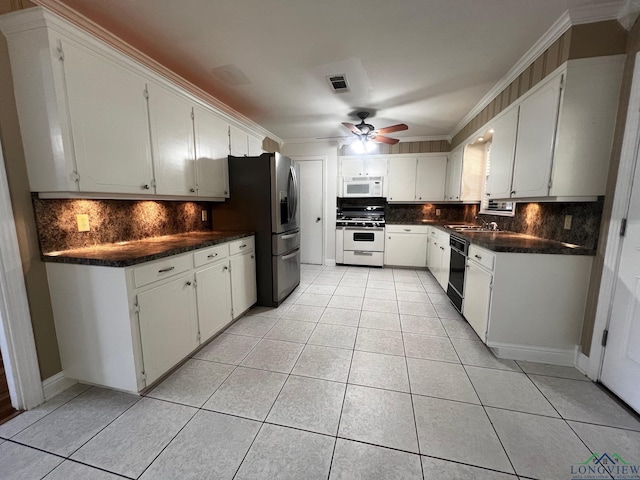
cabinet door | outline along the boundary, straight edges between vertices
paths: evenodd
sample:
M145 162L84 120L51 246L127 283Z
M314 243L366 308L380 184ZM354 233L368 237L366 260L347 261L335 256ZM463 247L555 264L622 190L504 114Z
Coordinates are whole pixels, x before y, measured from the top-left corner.
M486 337L489 315L491 296L492 274L482 268L472 261L468 261L465 282L465 293L463 307L463 314L469 323L479 336L482 341L486 343Z
M403 157L401 158L391 158L389 162L388 187L388 200L396 202L401 201L409 201L413 202L415 200L416 166L417 161L415 157Z
M351 157L347 158L341 158L341 175L344 177L355 177L360 176L364 174L365 166L365 159L362 157Z
M196 289L197 297L198 317L200 334L202 343L206 341L231 322L232 318L231 311L231 281L227 259L200 270L195 275L197 287Z
M441 287L446 291L448 287L450 267L451 248L449 244L449 237L447 234L446 239L443 239L440 246L441 248L441 267L439 271L439 275L438 280Z
M385 255L384 262L386 265L415 267L425 267L427 264L427 249L429 239L428 234L420 234L388 233L385 245Z
M418 158L415 188L415 200L420 201L439 201L444 198L446 173L447 167L447 155Z
M253 305L257 301L256 274L255 255L252 251L243 254L239 254L231 257L230 261L231 271L231 282L233 313L233 318L235 319Z
M492 199L506 199L511 197L511 185L513 173L513 168L518 120L518 109L517 107L510 110L496 121L492 126L493 134L489 160L489 175L485 194Z
M459 149L450 153L448 159L446 173L446 177L445 200L451 201L460 200L462 175L463 149Z
M387 157L370 157L366 158L364 172L368 176L386 176L388 172L388 161Z
M156 189L156 194L196 196L196 191L194 141L194 135L192 113L192 104L186 99L160 86L150 83L148 87L149 93L149 109Z
M229 138L230 154L234 156L248 156L248 134L244 131L232 125L229 128Z
M228 157L229 149L228 124L215 114L200 107L194 107L197 185L198 197L229 197Z
M264 153L263 147L263 143L262 138L256 137L249 135L248 138L248 156L258 156Z
M139 318L144 366L148 385L157 379L178 363L198 346L198 321L196 311L196 301L192 275L190 274L163 284L137 295L137 300L139 308Z
M561 76L558 76L534 94L521 103L518 125L517 143L515 151L515 160L512 187L513 192L512 197L516 198L548 196L549 186L553 156L560 95Z
M71 42L63 41L62 46L64 53L64 70L74 148L80 191L119 193L152 193L152 169L145 81L129 70Z

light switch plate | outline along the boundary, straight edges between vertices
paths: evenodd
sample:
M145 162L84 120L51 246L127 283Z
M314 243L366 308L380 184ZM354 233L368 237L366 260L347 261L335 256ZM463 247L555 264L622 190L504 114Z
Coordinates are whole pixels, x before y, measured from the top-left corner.
M207 212L207 210L203 209L201 212L201 220L204 222L206 222L208 217Z
M572 225L572 215L565 215L564 224L564 229L566 230L570 230Z
M77 214L76 217L78 232L86 232L90 230L90 227L88 214Z
M441 214L441 209L436 209L435 213L437 217L438 215L438 218Z

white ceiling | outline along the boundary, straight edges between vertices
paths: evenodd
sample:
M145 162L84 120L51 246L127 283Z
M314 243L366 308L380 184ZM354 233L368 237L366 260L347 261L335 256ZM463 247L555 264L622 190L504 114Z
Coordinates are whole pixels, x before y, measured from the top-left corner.
M403 137L445 137L568 8L600 4L602 0L183 0L111 0L107 1L61 0L199 86L282 139L294 139L349 135L340 122L356 122L355 111L364 109L376 112L370 122L378 128L401 122L408 124L409 130L390 136ZM333 94L324 76L345 73L351 84L351 93ZM238 84L229 84L211 72L217 68L225 71Z

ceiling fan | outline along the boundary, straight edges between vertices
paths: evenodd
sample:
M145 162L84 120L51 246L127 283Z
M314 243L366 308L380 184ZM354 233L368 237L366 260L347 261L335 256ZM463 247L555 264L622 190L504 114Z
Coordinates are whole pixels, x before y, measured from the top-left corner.
M351 123L343 122L342 124L348 129L363 143L370 142L383 143L393 145L399 142L399 140L382 135L386 134L406 130L409 128L406 124L398 124L382 128L376 130L373 125L365 122L370 113L362 111L357 113L357 115L361 120L360 124L355 125Z

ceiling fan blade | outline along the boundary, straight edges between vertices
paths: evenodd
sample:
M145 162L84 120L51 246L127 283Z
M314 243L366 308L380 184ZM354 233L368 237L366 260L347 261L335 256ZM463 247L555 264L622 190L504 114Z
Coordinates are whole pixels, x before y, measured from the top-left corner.
M356 126L350 123L344 122L342 124L353 133L357 135L361 135L362 133Z
M396 125L390 126L382 128L377 130L377 133L381 134L385 134L390 133L406 130L409 128L406 124L398 124Z
M371 140L375 142L388 144L393 145L398 143L400 139L396 139L379 135L374 136Z

